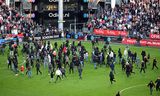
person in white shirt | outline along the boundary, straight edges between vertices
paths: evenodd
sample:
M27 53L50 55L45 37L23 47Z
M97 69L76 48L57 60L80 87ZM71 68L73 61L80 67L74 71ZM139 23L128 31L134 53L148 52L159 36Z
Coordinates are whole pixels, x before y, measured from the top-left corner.
M56 79L55 84L57 82L58 78L61 80L61 77L62 73L59 68L56 70L55 76L56 75L57 76Z
M126 48L124 51L124 58L127 62L128 60L127 61L128 58L128 50Z
M89 55L87 51L84 55L85 60L88 61L88 57Z
M114 55L113 51L111 51L109 55L111 59L113 59Z
M65 59L65 69L67 64L69 67L69 58L66 54Z

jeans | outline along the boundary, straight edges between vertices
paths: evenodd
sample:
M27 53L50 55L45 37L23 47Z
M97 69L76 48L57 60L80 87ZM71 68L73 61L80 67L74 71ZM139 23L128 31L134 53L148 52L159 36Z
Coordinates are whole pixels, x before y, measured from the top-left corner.
M96 70L97 66L97 63L95 61L94 63L94 67Z
M4 55L4 51L5 51L3 47L1 50L2 55Z
M153 88L150 88L150 94L151 96L153 92Z
M45 69L48 65L48 62L44 60L44 67Z
M86 55L85 60L88 61L88 56L87 57Z
M32 72L30 71L28 71L28 77L31 78Z
M80 61L81 66L85 67L84 66L84 62L82 61Z

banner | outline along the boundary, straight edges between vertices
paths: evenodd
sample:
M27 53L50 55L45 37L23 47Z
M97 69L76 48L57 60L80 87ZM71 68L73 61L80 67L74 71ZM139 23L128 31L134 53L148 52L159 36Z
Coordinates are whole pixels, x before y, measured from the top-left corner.
M59 35L56 35L52 36L43 36L44 41L45 40L48 39L52 39L59 38ZM42 38L40 37L36 37L34 38L40 40Z
M126 44L135 45L137 41L136 40L136 39L123 38L122 43L122 44Z
M160 40L147 40L143 39L145 40L140 40L140 45L143 46L149 46L156 47L160 47ZM126 44L135 45L137 43L136 39L123 38L122 43L122 44Z
M45 19L49 19L53 18L54 19L58 18L58 11L45 11L43 14L43 15ZM65 18L63 19L73 19L75 14L73 11L64 11L63 17Z
M150 34L150 39L160 39L160 34Z
M94 29L94 34L96 35L109 36L127 36L129 34L125 31L121 31L115 30L109 30L105 29L107 30L103 29Z
M17 36L19 38L23 38L24 37L23 33L18 33L20 34L7 34L6 38L13 38Z

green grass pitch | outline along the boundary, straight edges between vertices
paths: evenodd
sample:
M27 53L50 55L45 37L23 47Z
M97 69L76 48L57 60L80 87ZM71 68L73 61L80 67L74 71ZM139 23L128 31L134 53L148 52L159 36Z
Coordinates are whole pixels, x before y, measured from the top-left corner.
M67 77L62 80L57 82L58 83L49 83L50 77L49 75L48 77L48 71L41 66L41 70L44 74L36 76L35 67L32 71L32 78L28 78L26 75L22 75L20 74L17 76L11 71L7 69L7 55L5 54L4 56L0 55L0 96L115 96L115 94L119 91L124 90L121 94L121 96L150 96L149 93L149 89L145 84L149 83L150 79L151 80L155 81L160 74L160 49L156 48L142 47L129 46L130 50L135 52L137 52L139 57L141 58L140 54L142 50L146 50L147 54L150 53L151 57L150 64L147 69L145 75L144 73L140 74L140 69L136 69L134 66L134 72L135 70L136 74L132 74L128 79L126 75L121 69L121 65L117 64L115 65L115 69L116 73L115 76L116 82L111 85L109 80L109 76L110 68L103 66L95 70L93 65L89 62L85 62L85 66L83 69L82 76L82 80L79 79L77 70L74 74L69 74L68 71L68 67L67 70ZM111 46L116 53L118 52L118 48L121 48L122 52L122 53L126 46L125 45L117 44L111 44ZM86 48L89 53L89 60L91 56L92 47L90 42L82 42L82 43ZM156 57L158 62L158 65L159 69L152 70L152 61L154 57ZM24 60L19 48L19 56L18 60L20 65ZM153 96L160 96L160 92L156 92L154 89ZM97 46L100 48L104 47L102 42ZM57 40L59 46L62 41L63 40ZM51 40L53 45L55 41ZM6 51L7 53L7 48Z

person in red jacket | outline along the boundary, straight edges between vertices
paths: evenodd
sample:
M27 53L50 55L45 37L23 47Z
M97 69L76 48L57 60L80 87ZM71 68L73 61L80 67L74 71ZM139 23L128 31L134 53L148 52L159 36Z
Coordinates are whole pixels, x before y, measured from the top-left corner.
M24 66L22 65L20 68L21 73L24 74L24 70L25 70Z

